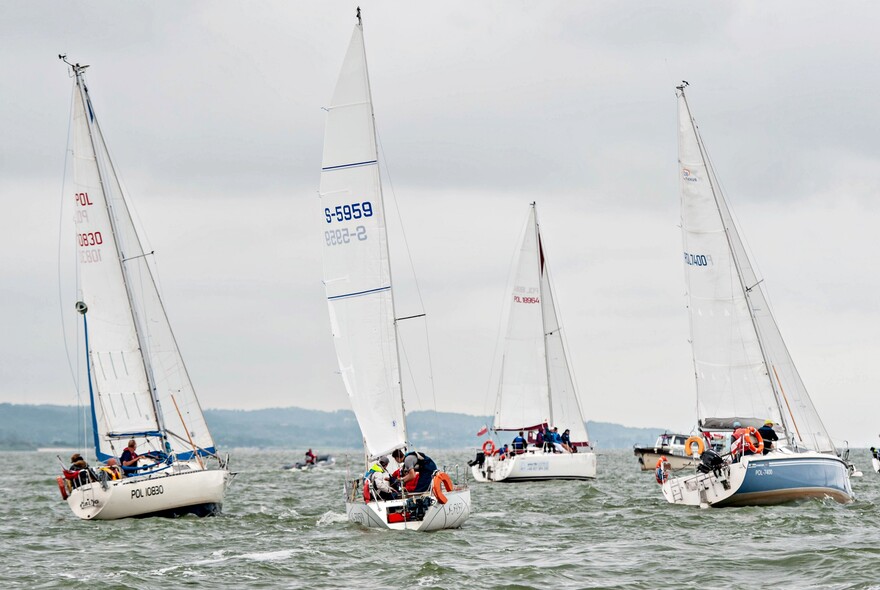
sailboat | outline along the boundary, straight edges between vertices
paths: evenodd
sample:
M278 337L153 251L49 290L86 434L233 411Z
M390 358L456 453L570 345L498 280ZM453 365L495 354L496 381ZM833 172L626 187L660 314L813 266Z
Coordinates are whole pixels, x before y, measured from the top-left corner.
M536 204L532 202L518 249L519 255L513 270L512 290L508 295L507 317L493 429L497 432L507 431L528 433L526 445L505 454L488 453L495 444L488 440L471 467L474 478L481 482L488 482L596 478L597 460L591 446L565 348L562 328L551 286L549 268L546 259L536 212ZM550 444L536 444L537 432L546 430L551 425L559 432L570 431L570 452Z
M133 223L128 204L109 153L84 78L85 65L73 64L60 56L70 68L75 81L73 112L73 159L78 297L75 308L80 316L87 355L85 364L96 458L112 467L84 469L82 473L65 469L58 482L63 496L75 515L83 519L115 519L138 516L195 514L207 515L219 512L230 477L225 460L219 457L170 326L148 260L152 252L145 252ZM132 438L147 464L137 462L130 466L115 465Z
M805 498L831 498L844 504L853 500L847 465L840 457L809 396L788 351L770 309L763 284L749 258L727 202L720 187L685 96L686 82L677 87L682 231L691 338L697 393L698 425L702 435L733 432L752 453L721 455L710 450L702 452L701 439L688 445L701 453L696 473L674 478L658 472L664 497L671 503L703 506L769 505ZM778 439L775 443L764 441L756 429L768 423Z
M361 16L358 8L357 20L327 114L320 189L322 210L324 279L332 332L340 371L363 437L367 464L394 451L409 446L400 374L400 356L385 214ZM455 485L445 473L436 473L430 491L391 500L379 500L365 488L361 479L346 482L345 493L346 510L349 520L367 527L427 531L461 526L470 515L470 492L466 485Z

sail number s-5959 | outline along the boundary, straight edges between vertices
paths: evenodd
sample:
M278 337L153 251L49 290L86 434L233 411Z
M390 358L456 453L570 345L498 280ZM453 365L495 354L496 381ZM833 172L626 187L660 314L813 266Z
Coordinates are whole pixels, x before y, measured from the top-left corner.
M324 212L326 221L328 224L334 221L341 222L364 217L371 217L373 214L373 208L371 202L367 201L363 202L335 206L335 209L325 208Z
M332 246L351 243L355 239L362 241L367 239L366 227L362 225L358 225L353 231L346 228L325 231L325 241L327 246Z

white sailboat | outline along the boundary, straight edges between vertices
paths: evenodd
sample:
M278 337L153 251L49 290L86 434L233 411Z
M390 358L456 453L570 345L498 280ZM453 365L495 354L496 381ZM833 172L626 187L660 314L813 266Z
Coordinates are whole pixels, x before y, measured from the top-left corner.
M683 244L693 356L697 389L698 426L703 433L732 431L736 427L755 429L770 420L779 439L768 453L759 452L766 443L756 436L751 442L758 452L738 458L705 451L695 474L670 478L661 487L669 503L706 506L765 505L812 497L829 497L843 503L853 500L847 465L840 457L807 392L791 358L771 312L763 287L749 259L685 98L685 83L678 87L679 151Z
M507 330L504 341L493 430L529 433L529 445L519 453L510 452L503 456L486 452L479 453L471 466L476 481L485 482L596 478L597 460L590 444L580 404L566 353L562 329L551 288L550 275L541 238L535 203L532 203L519 246L507 311ZM559 433L569 429L572 449L577 452L560 451L555 445L534 444L537 431L547 426L557 427Z
M327 114L320 191L322 208L324 277L332 331L340 371L362 433L368 462L407 446L408 442L401 384L397 328L384 206L379 170L374 120L360 13L358 8L357 20ZM461 526L470 514L470 493L466 485L449 485L445 492L438 484L444 480L449 484L448 475L439 472L428 492L385 501L364 493L362 481L347 482L345 493L348 520L370 527L427 531Z
M73 118L73 156L78 298L75 309L81 316L87 356L85 365L96 456L101 461L118 460L130 439L134 439L143 456L149 450L148 464L132 465L123 475L117 469L93 470L78 475L66 470L58 485L74 513L82 519L113 519L148 515L212 514L220 511L230 474L217 452L172 332L147 259L151 253L143 249L95 113L84 78L85 65L72 64L60 56L69 65L75 79Z

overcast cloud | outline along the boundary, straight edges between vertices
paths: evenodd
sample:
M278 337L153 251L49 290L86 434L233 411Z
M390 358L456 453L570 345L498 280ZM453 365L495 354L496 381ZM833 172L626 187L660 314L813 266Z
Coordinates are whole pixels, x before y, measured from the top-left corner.
M695 421L694 385L680 254L674 86L681 78L690 81L689 102L772 298L777 321L815 403L834 439L860 445L877 444L880 379L878 242L880 169L878 94L880 6L871 3L767 2L447 2L436 4L391 1L363 3L365 34L379 134L428 314L437 410L479 414L492 412L490 376L509 266L529 201L536 201L585 413L590 419L689 431ZM0 20L5 72L0 81L0 184L2 236L0 402L69 404L76 402L62 338L57 273L59 222L72 82L56 54L91 65L87 77L97 116L156 257L166 306L202 404L212 408L254 408L294 405L325 410L349 407L335 359L321 278L320 219L317 196L325 112L353 26L356 2L7 2ZM403 254L395 257L400 313L420 312ZM417 333L405 333L420 385L412 407L431 406ZM73 299L66 296L62 308L73 321Z

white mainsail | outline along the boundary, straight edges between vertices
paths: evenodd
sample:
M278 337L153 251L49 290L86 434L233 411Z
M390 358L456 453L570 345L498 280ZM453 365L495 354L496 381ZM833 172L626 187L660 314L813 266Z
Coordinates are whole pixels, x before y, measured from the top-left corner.
M682 89L678 93L679 113L679 152L682 217L681 222L693 353L698 399L698 414L702 428L730 428L735 419L746 425L760 426L766 418L783 425L789 446L834 453L834 446L814 407L788 352L771 312L763 287L749 259L725 198L721 192Z
M572 442L585 443L588 439L580 405L565 350L564 340L551 288L550 275L541 240L535 205L532 204L522 235L508 303L507 331L504 340L499 388L496 404L494 428L498 430L517 430L549 423L563 431L570 428Z
M386 225L379 173L373 114L362 28L359 23L354 30L327 114L320 191L324 227L323 240L324 281L339 368L361 430L368 454L375 457L406 445L406 429L402 397Z
M147 446L163 451L171 450L180 458L192 457L194 445L200 454L214 454L214 444L170 327L147 258L137 233L96 117L82 74L79 68L74 103L74 166L79 298L87 307L90 384L96 452L101 461L119 455L130 437L147 442Z

